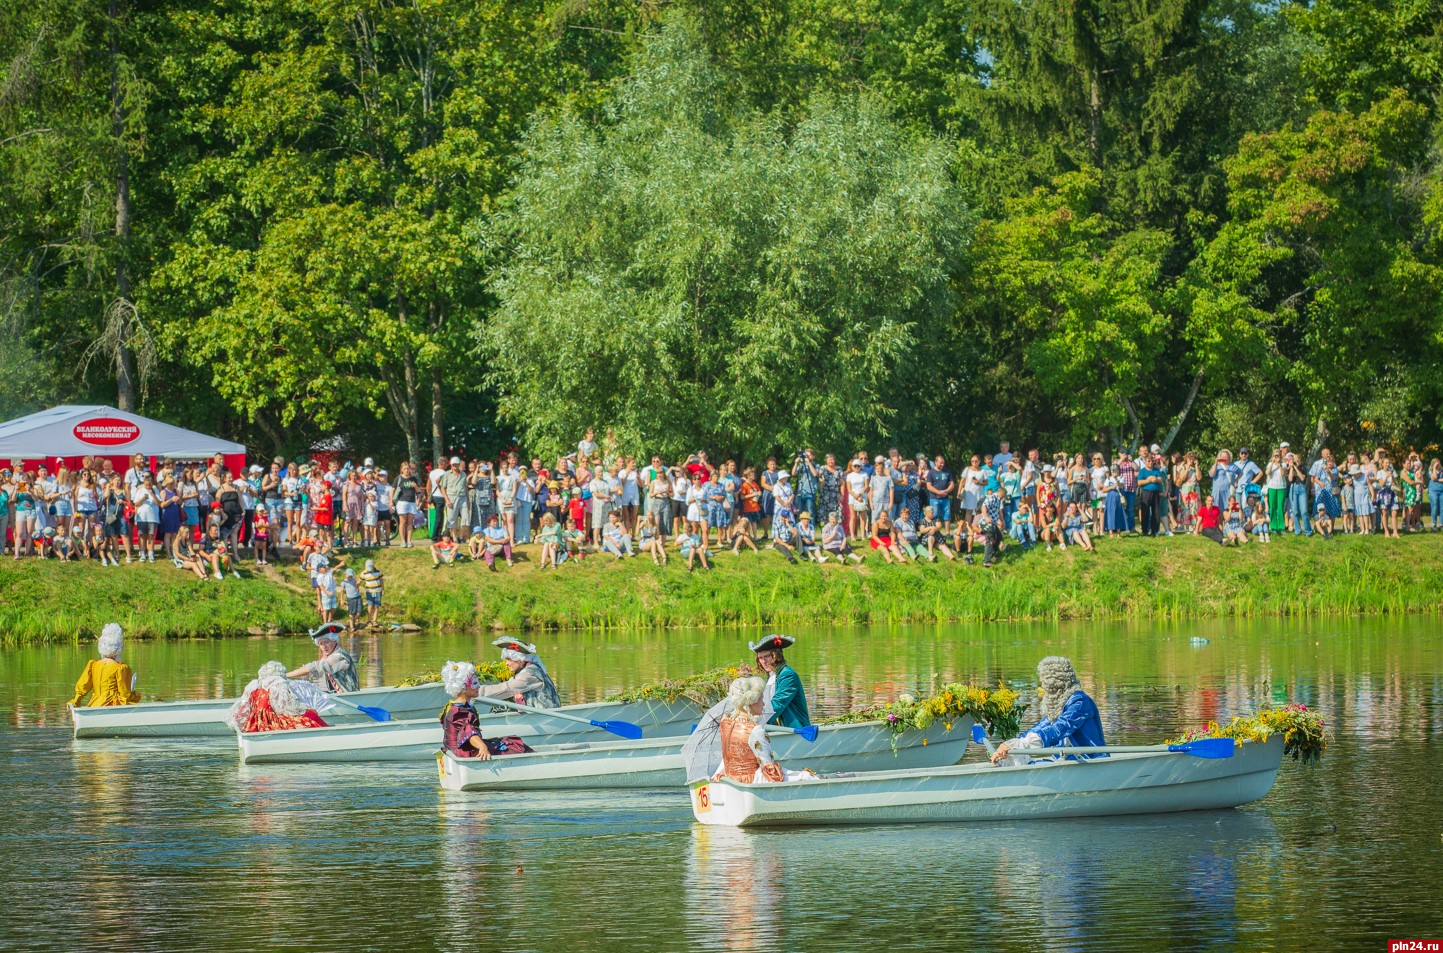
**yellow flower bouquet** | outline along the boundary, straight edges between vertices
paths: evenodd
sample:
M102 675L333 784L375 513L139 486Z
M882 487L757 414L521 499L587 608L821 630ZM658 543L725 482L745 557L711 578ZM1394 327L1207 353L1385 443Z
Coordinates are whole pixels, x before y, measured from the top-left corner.
M919 700L905 694L892 702L874 705L825 720L822 724L843 724L877 720L883 721L895 736L910 728L924 730L940 719L950 732L953 722L967 715L984 726L991 736L1005 738L1013 737L1019 732L1021 717L1027 706L1019 700L1017 693L1001 685L994 689L953 683L946 685L939 694Z
M1207 738L1231 738L1238 744L1265 741L1276 734L1284 737L1284 754L1306 764L1320 759L1330 740L1325 721L1321 715L1301 704L1290 704L1282 707L1267 707L1250 716L1235 716L1224 725L1210 720L1203 728L1187 730L1179 739L1170 740L1168 744L1177 744Z

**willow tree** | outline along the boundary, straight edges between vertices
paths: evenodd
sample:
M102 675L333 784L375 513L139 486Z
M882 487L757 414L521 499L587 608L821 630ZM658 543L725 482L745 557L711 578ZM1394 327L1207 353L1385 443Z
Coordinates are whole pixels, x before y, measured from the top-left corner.
M614 427L622 438L671 454L699 446L752 455L884 434L919 398L903 381L919 363L942 368L946 355L927 344L953 305L947 277L966 246L969 216L948 171L946 147L906 133L866 99L817 99L793 128L773 114L732 107L725 84L685 22L673 20L621 86L607 121L592 125L568 110L534 128L525 144L515 190L488 235L503 263L492 284L499 307L477 333L502 412L538 450L559 450L589 425Z

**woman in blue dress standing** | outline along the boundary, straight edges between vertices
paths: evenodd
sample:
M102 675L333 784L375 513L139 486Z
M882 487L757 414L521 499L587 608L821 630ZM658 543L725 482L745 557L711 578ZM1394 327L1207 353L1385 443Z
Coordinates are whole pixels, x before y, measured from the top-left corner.
M1104 495L1104 527L1110 538L1118 538L1127 527L1127 523L1123 497L1120 490L1115 465L1103 480L1102 488Z

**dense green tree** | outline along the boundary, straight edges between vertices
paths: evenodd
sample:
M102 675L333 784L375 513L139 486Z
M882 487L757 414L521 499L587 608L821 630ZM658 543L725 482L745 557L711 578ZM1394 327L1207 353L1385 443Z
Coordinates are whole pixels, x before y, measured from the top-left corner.
M479 313L482 262L463 232L505 186L507 159L520 126L550 85L536 39L543 21L540 4L381 1L338 6L313 0L254 0L195 25L194 41L225 67L230 93L220 107L203 100L196 115L232 147L196 158L180 188L182 200L195 205L191 227L164 273L165 290L196 318L184 328L185 338L214 369L214 387L247 415L270 416L284 426L301 416L331 429L349 412L389 413L413 458L422 458L422 430L429 419L433 453L448 450L443 411L447 388L474 386L477 375L464 358L466 328Z
M105 367L121 408L136 409L143 377L156 363L155 341L148 322L135 305L134 271L139 252L134 233L133 165L146 151L150 86L140 67L138 53L153 42L155 17L145 5L122 0L99 4L62 0L8 1L0 4L0 199L7 210L0 220L0 317L26 339L38 340L60 367Z
M1231 301L1237 315L1236 334L1260 340L1270 359L1261 369L1286 379L1300 397L1300 407L1319 433L1331 431L1352 440L1367 437L1405 442L1443 426L1443 259L1439 253L1436 191L1416 181L1416 168L1428 150L1428 112L1399 90L1360 113L1319 111L1300 129L1245 137L1228 166L1231 217L1197 262L1195 279L1203 299Z
M500 306L482 330L483 353L505 417L542 451L560 450L587 424L614 426L622 437L671 454L698 446L755 455L777 448L877 437L914 402L900 369L917 362L942 362L942 350L925 348L924 328L937 326L951 305L947 278L966 242L968 215L948 174L944 147L903 131L867 99L818 100L791 130L773 113L733 110L714 68L688 24L673 20L617 94L618 106L599 129L569 110L538 126L528 139L514 195L492 234L506 254L494 285Z

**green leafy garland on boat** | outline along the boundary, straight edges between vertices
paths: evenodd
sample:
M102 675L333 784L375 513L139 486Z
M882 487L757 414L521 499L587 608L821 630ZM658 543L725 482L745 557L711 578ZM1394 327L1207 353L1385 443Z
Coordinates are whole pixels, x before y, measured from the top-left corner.
M1290 704L1282 707L1267 707L1250 716L1235 716L1225 726L1211 720L1203 728L1187 730L1180 738L1167 743L1176 744L1207 738L1230 738L1238 742L1261 742L1280 733L1284 739L1284 754L1305 764L1319 760L1327 746L1329 739L1325 721L1320 714L1301 704Z
M480 663L476 665L478 676L485 682L500 682L511 678L511 672L503 661L494 660ZM442 677L439 671L426 671L411 675L398 682L398 687L409 687L440 682Z
M822 724L843 724L880 720L897 736L909 728L924 730L940 718L949 732L953 722L967 715L985 727L989 735L998 738L1011 738L1017 736L1026 704L1021 702L1017 693L1000 684L995 690L953 683L945 686L939 694L919 700L904 694L893 702L871 706L823 720Z
M679 697L685 697L703 708L709 708L725 698L732 681L741 676L753 674L752 667L744 664L714 669L679 679L669 679L643 685L608 696L606 702L633 702L647 700L675 701Z

